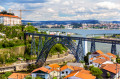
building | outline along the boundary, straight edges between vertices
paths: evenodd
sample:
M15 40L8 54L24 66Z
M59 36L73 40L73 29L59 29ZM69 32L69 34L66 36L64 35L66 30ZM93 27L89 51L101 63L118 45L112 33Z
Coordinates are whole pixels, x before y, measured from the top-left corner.
M5 14L0 14L0 24L7 25L11 25L12 26L17 24L21 24L21 18L17 16Z
M109 71L110 75L110 79L118 79L118 78L120 75L120 65L118 64L103 64L100 69L103 71L102 77L105 78L107 78L107 74Z
M113 53L108 53L104 54L101 50L97 50L97 51L89 55L89 65L92 65L96 67L101 67L102 64L112 64L116 62L116 57L117 59L116 55L112 54Z
M113 64L113 62L111 61L105 60L107 59L102 59L98 58L98 59L92 61L92 65L95 67L101 67L102 64Z
M83 68L75 66L70 66L66 65L62 67L61 67L60 71L60 75L61 77L65 76L69 74L73 71L76 71L84 69Z
M74 71L70 73L70 74L63 78L66 79L95 79L96 77L89 73L91 72L87 70L82 70L80 71Z
M45 68L52 69L60 69L60 66L57 64L51 64L46 66L45 67Z
M31 72L32 78L33 79L34 79L38 76L45 79L50 79L50 72L52 71L44 67L39 67L41 68L38 68L34 70Z
M29 74L18 73L14 73L12 74L7 78L10 79L25 79L25 77Z
M106 53L107 55L111 60L111 61L116 62L116 60L117 56L111 53Z

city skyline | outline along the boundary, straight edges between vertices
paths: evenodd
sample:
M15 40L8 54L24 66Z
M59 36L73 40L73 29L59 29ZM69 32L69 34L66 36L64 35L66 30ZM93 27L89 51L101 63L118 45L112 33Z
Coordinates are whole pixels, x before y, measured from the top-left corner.
M120 21L120 1L118 0L105 0L107 1L101 0L95 0L97 1L89 0L25 0L27 1L19 0L3 0L5 1L0 1L0 10L10 10L8 9L17 10L21 9L26 10L33 10L31 11L26 11L22 13L23 15L23 20L27 20L40 21L57 20L83 20L92 19L104 21ZM18 11L14 11L15 15L19 16L19 12Z

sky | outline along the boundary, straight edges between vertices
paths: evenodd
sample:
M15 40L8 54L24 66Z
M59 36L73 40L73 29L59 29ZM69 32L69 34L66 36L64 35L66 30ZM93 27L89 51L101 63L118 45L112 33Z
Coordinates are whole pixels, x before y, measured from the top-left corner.
M22 19L25 20L39 21L58 20L58 21L65 20L93 20L108 21L120 21L120 0L0 0L0 10L8 10L9 12L9 9L16 10L21 10L19 9L25 10L29 10L27 11L23 11L22 14ZM16 11L12 11L16 14L14 15L20 16L20 12Z

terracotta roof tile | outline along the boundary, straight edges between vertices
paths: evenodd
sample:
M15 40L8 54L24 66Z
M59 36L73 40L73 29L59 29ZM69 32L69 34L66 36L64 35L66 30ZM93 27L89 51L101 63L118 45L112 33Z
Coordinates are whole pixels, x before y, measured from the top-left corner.
M90 60L93 60L93 58L90 58Z
M106 59L106 60L110 60L110 58L105 55L102 55L95 57L98 58L102 57Z
M79 78L82 78L82 79L95 79L96 77L89 73L88 72L91 72L86 70L86 69L85 72L83 72L84 70L81 71L78 71L76 72L74 71L70 73L69 75L67 75L66 77L64 77L64 79L74 76ZM86 73L87 72L87 73Z
M115 55L111 53L105 53L109 56L112 56L112 58L117 58L116 55Z
M50 73L52 71L44 67L39 67L41 68L38 68L32 71L32 73L33 73L40 70L41 71L48 73Z
M108 60L105 59L97 59L92 62L101 64L105 62L106 61Z
M50 66L48 67L55 68L59 68L61 67L57 64L51 64L47 66Z
M0 14L0 16L7 17L19 18L20 18L20 17L12 15L2 14Z
M100 54L105 54L100 50L95 51Z
M75 70L71 67L66 65L60 68L61 72L62 71L66 69L68 69Z
M16 79L23 79L28 75L30 74L17 73L14 73L12 74L7 78Z
M70 66L74 71L79 70L83 70L83 68L81 67L74 66Z
M103 69L113 73L116 74L116 72L118 73L118 70L119 70L120 66L119 64L117 64L117 68L116 68L116 64L105 64L101 66L101 69ZM117 72L116 69L118 69Z

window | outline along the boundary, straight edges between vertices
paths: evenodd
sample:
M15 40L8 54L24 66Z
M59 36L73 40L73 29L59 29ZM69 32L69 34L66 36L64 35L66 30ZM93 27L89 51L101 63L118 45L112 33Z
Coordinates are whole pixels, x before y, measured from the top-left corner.
M92 62L89 63L92 64Z
M62 73L63 74L64 74L63 70Z
M66 71L66 74L68 74L68 71Z

